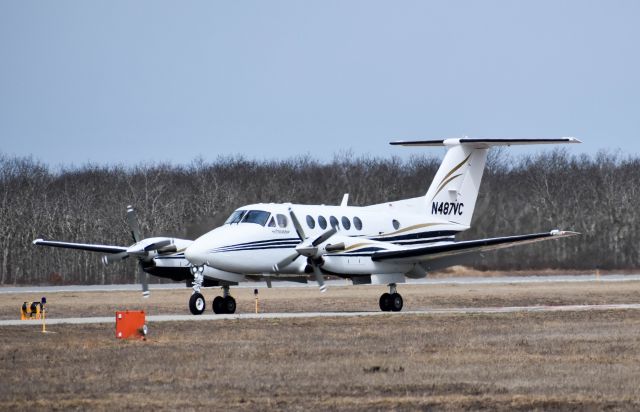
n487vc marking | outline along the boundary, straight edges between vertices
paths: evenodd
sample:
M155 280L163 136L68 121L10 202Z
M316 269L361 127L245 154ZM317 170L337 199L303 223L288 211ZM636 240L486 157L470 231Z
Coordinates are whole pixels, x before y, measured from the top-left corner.
M449 215L462 215L463 211L464 203L452 202L432 202L432 214Z

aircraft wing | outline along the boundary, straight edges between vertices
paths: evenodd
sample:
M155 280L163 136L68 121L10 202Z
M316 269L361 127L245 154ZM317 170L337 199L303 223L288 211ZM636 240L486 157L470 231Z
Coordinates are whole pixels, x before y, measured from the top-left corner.
M564 237L574 236L580 234L576 232L554 230L549 232L514 236L483 239L455 242L447 244L420 247L389 251L380 251L372 254L372 261L378 261L418 262L441 261L454 256L461 257L461 255L474 254L526 244Z
M74 243L50 240L37 239L32 242L36 245L73 249L112 254L117 253L124 252L128 249L125 247L108 245L90 244Z

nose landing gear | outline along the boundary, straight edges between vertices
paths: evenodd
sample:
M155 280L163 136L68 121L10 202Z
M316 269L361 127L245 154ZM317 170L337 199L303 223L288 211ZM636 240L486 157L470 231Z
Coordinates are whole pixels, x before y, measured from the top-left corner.
M204 270L204 266L191 266L190 271L194 278L193 285L193 293L189 300L189 306L190 312L194 315L199 315L203 313L206 308L206 303L204 297L200 292L201 288L204 278L203 274Z
M382 294L379 300L379 306L382 311L401 311L403 306L403 299L401 295L397 291L397 285L394 283L389 284L390 292Z
M204 281L204 266L191 266L190 271L194 278L193 283L193 293L189 300L189 306L190 312L194 315L200 315L206 310L206 302L201 292L201 288ZM230 289L229 285L222 285L223 296L218 296L212 301L213 312L217 314L233 314L236 310L236 301L230 294Z

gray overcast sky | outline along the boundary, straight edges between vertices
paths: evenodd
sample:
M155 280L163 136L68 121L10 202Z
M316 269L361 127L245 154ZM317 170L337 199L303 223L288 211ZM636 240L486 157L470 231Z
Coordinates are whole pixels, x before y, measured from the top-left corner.
M219 155L242 154L250 158L283 158L307 153L327 161L337 152L352 149L356 154L405 155L414 150L388 146L389 140L468 136L479 137L580 137L585 143L569 150L592 153L602 148L622 148L625 152L640 154L640 1L634 1L330 1L61 1L1 0L0 9L0 153L32 156L53 165L93 162L133 164L157 159L186 164L199 155L210 161Z

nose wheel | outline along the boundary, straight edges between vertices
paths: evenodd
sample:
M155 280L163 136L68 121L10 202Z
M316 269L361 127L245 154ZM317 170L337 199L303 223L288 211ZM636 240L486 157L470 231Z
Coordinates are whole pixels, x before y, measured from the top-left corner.
M397 292L396 288L396 284L389 284L390 292L382 294L379 300L379 306L382 311L401 311L403 306L403 299L401 295Z
M199 315L203 313L206 307L206 303L203 295L198 292L194 292L191 296L189 300L189 309L193 315Z

